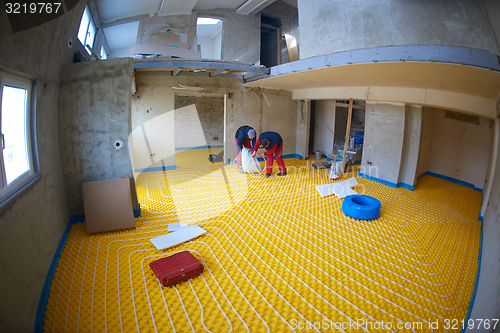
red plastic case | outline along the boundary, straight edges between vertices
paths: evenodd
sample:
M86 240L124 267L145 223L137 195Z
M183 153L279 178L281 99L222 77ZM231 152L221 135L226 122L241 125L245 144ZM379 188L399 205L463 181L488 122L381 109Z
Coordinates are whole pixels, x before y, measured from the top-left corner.
M188 251L183 251L171 256L154 261L149 264L151 268L161 283L165 287L175 285L201 274L203 272L204 268L203 264L194 256Z

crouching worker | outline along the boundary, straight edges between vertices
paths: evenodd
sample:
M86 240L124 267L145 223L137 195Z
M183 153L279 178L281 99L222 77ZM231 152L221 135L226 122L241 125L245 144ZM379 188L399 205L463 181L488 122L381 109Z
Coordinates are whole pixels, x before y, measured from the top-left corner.
M237 146L238 152L237 159L238 165L238 169L240 173L244 173L242 166L242 159L241 154L243 147L245 147L252 151L252 146L256 145L256 131L251 127L246 125L240 127L236 132L235 137L235 141Z
M271 176L273 164L273 153L275 157L278 165L279 171L278 176L283 176L287 174L286 168L282 157L283 141L281 137L278 133L274 132L263 132L259 137L255 145L253 150L252 157L254 157L260 145L267 151L263 154L259 154L260 157L267 156L266 165L266 170L267 172L265 177Z

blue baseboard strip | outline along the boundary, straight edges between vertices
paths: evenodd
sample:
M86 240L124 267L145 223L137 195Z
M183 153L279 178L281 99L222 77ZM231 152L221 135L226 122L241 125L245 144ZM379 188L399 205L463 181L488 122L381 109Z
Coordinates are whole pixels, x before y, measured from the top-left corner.
M134 219L135 218L141 217L141 210L140 203L138 203L139 207L140 208L136 210L134 209L133 211L134 215Z
M285 154L287 155L282 155L282 157L283 159L292 158L302 159L301 155L297 154ZM257 160L260 161L264 161L268 158L262 157L257 157ZM275 160L276 159L273 155L273 159ZM305 159L307 159L306 157Z
M434 177L446 180L460 185L468 187L480 192L482 192L484 191L480 188L475 187L473 184L454 178L447 176L431 172L426 172L416 177L419 178L425 175L429 175Z
M137 173L148 172L157 172L162 171L173 170L177 169L177 166L175 165L171 165L169 166L153 167L140 169L136 169L133 171Z
M73 215L70 219L68 224L62 236L59 244L56 250L50 267L44 284L40 298L36 316L35 321L35 326L34 333L43 333L44 322L46 311L50 293L50 289L54 275L55 275L56 269L71 230L72 226L76 223L85 221L84 215Z
M177 147L176 146L175 151L189 150L198 149L203 149L220 148L224 148L224 145L205 145L203 146L182 147Z
M412 191L416 188L413 186L405 183L399 182L401 183L395 183L384 180L374 177L358 172L358 175L361 177L375 181L391 187L396 188L401 187Z

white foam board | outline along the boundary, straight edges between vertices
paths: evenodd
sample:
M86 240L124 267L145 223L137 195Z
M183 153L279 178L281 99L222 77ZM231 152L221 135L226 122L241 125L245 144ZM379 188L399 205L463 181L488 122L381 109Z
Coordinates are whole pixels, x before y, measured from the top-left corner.
M357 181L353 176L352 178L339 182L328 184L315 186L322 198L323 197L334 194L339 198L343 198L348 195L357 194L357 192L352 189L352 187L358 185Z
M175 231L180 230L180 229L188 226L188 224L186 223L173 223L168 225L168 231Z
M150 240L153 244L158 250L163 250L168 248L182 243L206 233L207 231L196 225L192 225L190 226L184 227L177 231L151 239Z

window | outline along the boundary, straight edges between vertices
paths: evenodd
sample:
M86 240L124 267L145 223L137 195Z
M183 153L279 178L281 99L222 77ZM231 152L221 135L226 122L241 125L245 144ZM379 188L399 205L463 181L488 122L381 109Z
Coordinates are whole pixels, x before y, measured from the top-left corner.
M86 7L83 14L80 25L78 33L78 39L86 49L89 55L91 54L87 46L88 44L92 49L94 46L94 40L96 32L95 24L92 19L91 14L88 7Z
M105 49L103 45L101 48L100 56L102 60L104 60L108 58L107 51L106 53Z
M32 82L26 79L0 72L0 148L1 152L0 157L0 204L8 200L33 181L38 175L38 165L34 162L33 155L34 155L32 142L31 99Z

